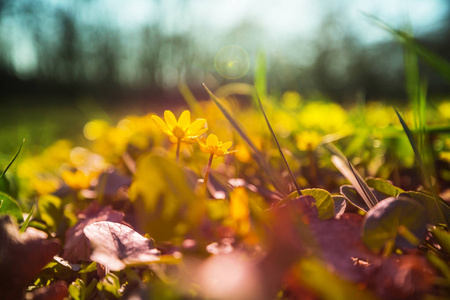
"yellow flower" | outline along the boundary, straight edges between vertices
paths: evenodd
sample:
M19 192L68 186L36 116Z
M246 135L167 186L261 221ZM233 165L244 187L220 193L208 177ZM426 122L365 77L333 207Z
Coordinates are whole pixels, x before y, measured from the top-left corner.
M311 151L315 149L320 143L322 140L322 136L318 133L315 131L303 131L297 135L296 138L297 146L299 150L304 151Z
M74 172L66 170L67 171L63 171L61 175L66 184L71 188L75 190L85 189L89 188L91 181L94 178L93 174L87 174L81 170L77 170Z
M190 112L187 110L183 111L181 115L177 121L174 115L171 111L167 110L164 113L165 122L159 117L155 115L151 116L153 120L163 133L169 136L170 141L173 143L177 143L181 141L192 143L196 141L194 140L208 129L204 127L206 123L206 119L198 119L191 123L190 120Z
M202 152L207 153L213 154L217 156L223 156L232 153L237 151L230 151L229 153L228 149L231 147L232 143L231 141L225 142L219 141L216 135L212 134L208 135L208 136L206 140L204 138L198 140L200 149Z

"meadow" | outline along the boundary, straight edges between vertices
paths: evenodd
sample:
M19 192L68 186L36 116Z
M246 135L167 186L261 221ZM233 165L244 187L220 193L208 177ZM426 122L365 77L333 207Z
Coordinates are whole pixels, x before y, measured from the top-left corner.
M27 149L27 142L7 142L2 159L3 171L0 176L1 251L0 260L0 295L2 299L19 299L25 294L27 299L195 299L447 299L450 295L450 190L450 99L426 99L426 85L418 73L417 58L423 59L445 77L449 75L449 64L432 55L401 32L394 32L405 48L409 103L403 105L359 99L350 105L341 105L322 96L306 98L298 91L285 91L277 96L267 90L264 55L257 58L254 84L232 82L211 91L205 84L209 99L195 99L184 84L179 86L187 105L162 111L121 116L117 122L103 118L74 118L73 124L83 124L79 133L70 132L61 140L56 118L46 127L33 129L33 118L18 132L49 131L48 140L40 141L45 148Z

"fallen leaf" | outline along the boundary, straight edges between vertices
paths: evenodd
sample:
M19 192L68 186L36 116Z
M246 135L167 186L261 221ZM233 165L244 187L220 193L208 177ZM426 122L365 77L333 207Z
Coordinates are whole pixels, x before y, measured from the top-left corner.
M89 244L89 242L83 231L84 228L90 224L100 221L107 221L125 224L125 222L123 222L124 214L121 212L113 210L110 206L102 207L95 202L87 208L84 212L78 215L79 221L75 226L67 230L65 243L62 257L72 263L77 263L80 261L90 261L90 257L92 250Z
M269 211L270 224L268 236L272 239L269 246L270 251L260 265L260 274L265 274L264 285L268 294L276 292L282 282L284 275L293 263L304 257L316 257L322 260L327 268L334 274L345 280L359 284L363 287L369 287L385 299L401 299L418 296L431 289L434 273L428 263L414 255L392 256L388 258L374 253L367 248L363 242L361 232L363 217L356 214L345 213L338 219L319 220L314 198L310 196L301 196ZM360 261L364 263L354 263ZM388 289L383 288L387 285Z
M102 221L91 224L85 227L83 231L89 240L94 250L91 256L92 260L103 265L113 271L123 270L128 265L143 264L159 260L159 251L155 248L155 244L153 240L144 237L129 227L115 222Z

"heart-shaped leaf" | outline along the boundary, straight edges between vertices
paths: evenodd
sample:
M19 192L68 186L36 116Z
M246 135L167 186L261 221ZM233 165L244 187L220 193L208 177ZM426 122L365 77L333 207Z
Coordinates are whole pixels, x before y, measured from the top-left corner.
M392 197L396 197L401 193L405 191L400 188L396 187L386 180L379 178L368 178L366 181L367 185L375 190Z
M144 264L157 261L159 260L159 251L155 248L155 244L153 240L144 237L128 226L118 223L106 221L101 221L86 226L83 231L86 236L89 240L94 250L91 256L92 260L105 266L113 271L123 270L128 265Z
M400 196L405 196L413 199L419 202L423 206L425 207L426 214L428 223L435 225L440 223L444 224L450 222L450 207L441 200L438 203L440 210L438 208L435 203L435 198L431 195L426 193L420 192L409 191L404 193L400 194ZM443 212L443 215L440 213Z
M369 206L366 203L353 186L349 185L344 185L340 187L340 193L344 196L345 196L348 201L355 206L360 209L366 212L370 210Z
M373 250L378 251L385 247L394 245L407 248L416 247L425 237L427 232L426 225L426 216L424 207L414 200L404 197L396 198L392 197L380 202L372 209L367 213L363 226L363 239L366 245Z
M335 204L333 199L331 195L328 191L321 189L305 189L301 191L303 195L309 195L314 197L316 201L315 204L317 206L319 219L325 220L328 219L333 218L335 214Z
M350 203L362 210L366 212L368 212L370 209L355 187L348 185L343 185L345 186L341 186L340 191L342 195L344 195ZM370 188L370 190L377 200L377 202L379 202L389 197L390 196L386 194L377 190Z

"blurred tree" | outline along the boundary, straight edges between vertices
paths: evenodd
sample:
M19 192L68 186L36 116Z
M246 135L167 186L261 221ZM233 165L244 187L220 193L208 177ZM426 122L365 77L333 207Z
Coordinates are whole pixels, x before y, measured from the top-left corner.
M4 84L4 93L56 93L75 95L75 91L99 94L106 91L120 88L129 90L142 89L157 91L174 88L180 80L196 84L212 77L218 85L231 81L219 75L214 68L214 56L221 47L231 44L241 45L248 53L253 64L257 50L265 49L267 55L269 88L279 90L296 89L304 93L320 92L340 101L364 90L368 98L391 97L402 97L404 93L404 84L401 47L393 40L373 45L363 45L345 16L344 6L339 3L320 2L321 12L317 17L321 22L318 30L309 37L299 37L291 41L278 44L273 42L276 38L267 36L263 28L253 19L242 19L241 23L218 32L211 31L188 14L192 1L180 1L173 7L163 1L152 0L153 18L136 27L130 28L121 27L119 11L116 16L107 9L116 10L111 6L104 10L98 10L103 2L99 0L52 2L45 0L0 0L0 78ZM450 3L444 2L448 18L431 31L419 35L420 42L450 60ZM429 87L430 93L449 93L450 87L434 72L422 64L422 72L430 81ZM240 81L252 82L252 64L249 71ZM92 10L98 11L94 19L85 14Z

